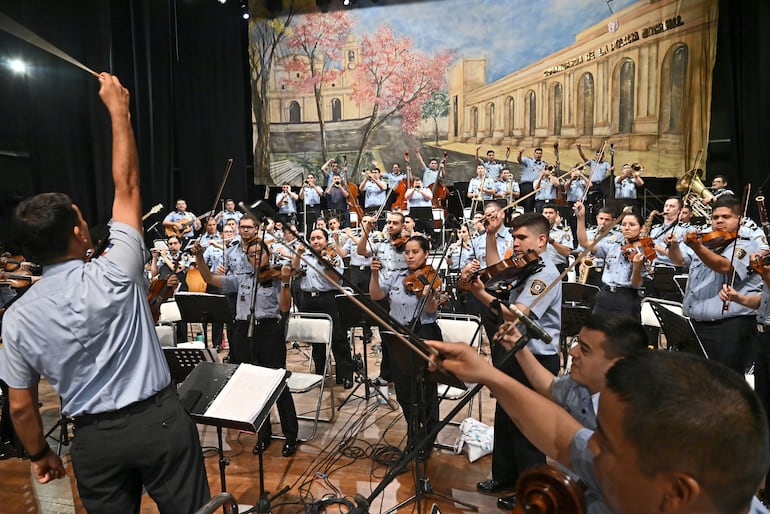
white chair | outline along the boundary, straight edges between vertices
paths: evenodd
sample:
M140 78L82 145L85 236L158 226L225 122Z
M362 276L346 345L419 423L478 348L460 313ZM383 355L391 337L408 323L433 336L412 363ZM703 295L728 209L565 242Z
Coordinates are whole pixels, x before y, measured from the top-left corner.
M298 414L298 419L314 421L310 437L300 440L311 441L316 435L318 422L332 422L335 415L333 381L330 380L329 393L331 414L323 419L320 415L322 402L326 383L325 377L330 375L329 371L331 366L332 318L327 314L317 313L296 312L289 315L286 330L286 341L290 344L298 343L301 347L307 345L309 352L312 344L316 343L325 344L326 365L324 370L318 370L314 373L293 371L287 382L287 386L293 395L298 395L318 389L318 394L313 415Z
M172 347L176 346L176 331L175 323L181 320L181 316L175 301L171 299L160 305L160 316L158 322L155 328L160 343L162 347Z
M433 208L432 213L434 240L436 240L436 236L439 236L441 241L441 246L443 247L445 243L445 232L444 228L445 216L443 208ZM438 228L435 226L438 225Z
M464 343L474 348L480 353L481 341L481 321L479 317L470 315L447 313L440 313L437 322L442 334L442 338L445 342ZM438 396L439 400L459 401L469 394L474 384L469 385L468 389L462 389L443 384L438 384ZM470 399L464 418L472 417L473 399ZM436 447L450 449L454 446L435 442ZM482 416L481 395L479 395L479 421ZM459 422L453 421L449 423L458 426Z

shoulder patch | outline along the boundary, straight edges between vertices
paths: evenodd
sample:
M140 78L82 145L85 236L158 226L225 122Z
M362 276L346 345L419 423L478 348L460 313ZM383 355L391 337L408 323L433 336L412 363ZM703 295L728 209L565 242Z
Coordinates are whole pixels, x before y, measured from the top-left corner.
M741 260L746 256L747 252L742 248L737 248L736 251L736 258L739 260Z
M535 295L535 296L541 294L546 288L546 284L540 279L536 279L532 281L529 290L530 294Z

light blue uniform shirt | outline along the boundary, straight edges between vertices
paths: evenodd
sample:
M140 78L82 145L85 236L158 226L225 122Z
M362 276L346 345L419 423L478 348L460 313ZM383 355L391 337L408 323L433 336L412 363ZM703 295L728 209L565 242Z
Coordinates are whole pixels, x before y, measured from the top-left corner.
M365 202L364 204L365 208L378 207L384 204L387 193L387 189L380 189L378 185L368 179L363 189L365 193Z
M170 374L157 337L146 296L147 290L143 273L146 251L141 234L126 224L113 222L109 235L112 246L104 255L87 263L80 260L71 260L46 266L41 279L5 313L2 330L4 344L0 350L0 376L11 387L20 389L35 388L42 374L61 397L63 414L73 417L114 411L151 396L170 384Z
M770 326L770 288L765 285L762 289L761 296L760 305L757 312L757 323L763 325Z
M667 243L663 240L667 235L671 233L675 234L679 241L683 239L686 229L678 225L678 221L673 221L674 226L666 225L662 224L652 227L649 234L656 246L666 247ZM654 263L657 264L672 266L674 266L667 254L658 253ZM682 244L680 244L680 249L689 248Z
M420 207L432 207L432 194L431 199L427 199L423 192L429 191L426 185L421 188L415 190L407 202L407 208Z
M439 170L433 170L428 167L423 167L423 187L427 188L431 185L435 183L438 177Z
M336 291L337 289L333 283L327 278L325 272L327 264L318 262L314 255L307 253L302 256L300 268L306 271L305 276L301 278L300 287L303 291L310 292L316 291L320 292L331 291ZM338 255L334 262L333 266L340 274L344 270L341 258Z
M556 242L564 245L571 249L574 249L574 243L571 230L569 226L556 225L550 228L549 237L551 238ZM568 259L568 255L563 255L558 252L552 244L548 243L547 246L547 252L551 261L557 264L566 264Z
M546 177L540 181L540 187L535 194L535 200L556 200L556 188L552 182Z
M175 211L170 213L164 218L164 222L180 222L191 221L187 226L187 230L183 234L184 237L190 237L194 235L194 230L195 222L190 220L195 220L195 216L193 213L189 212L182 213L178 211Z
M475 257L480 263L482 268L484 268L491 264L497 264L495 263L487 263L486 258L487 249L486 248L486 233L481 233L472 239L471 243ZM501 228L496 235L496 245L499 256L501 260L505 257L505 253L513 247L513 237L508 227L501 227Z
M283 191L281 191L276 198L276 205L278 208L278 214L296 214L297 211L296 202L293 197L289 193L285 200L287 202L284 206L284 202L282 199L284 195Z
M605 161L598 162L592 159L588 161L589 168L590 172L590 182L594 184L598 183L605 179L608 175L611 167L609 162Z
M496 196L497 195L505 195L503 198L507 200L512 197L509 193L520 193L519 183L514 180L508 181L502 181L498 180L494 186Z
M465 243L461 244L457 243L453 243L447 253L447 257L449 264L449 269L454 271L461 270L474 259L473 249L470 243Z
M616 178L616 186L616 198L623 199L637 199L637 185L633 177L628 177L618 182Z
M539 176L542 170L546 166L546 162L542 160L537 161L530 157L521 157L521 163L523 167L520 183L524 183L528 182L533 183Z
M510 304L518 303L528 307L532 305L536 299L545 294L531 309L531 316L552 338L550 345L539 339L533 339L528 342L527 347L534 355L553 355L558 353L559 335L561 327L561 317L562 289L559 284L546 293L544 292L547 286L558 279L559 271L544 253L541 258L546 267L531 275L515 288L511 290L509 301ZM519 325L519 329L522 333L526 333L526 327Z
M318 192L315 188L307 186L303 186L304 192L304 197L305 205L311 206L315 206L319 205L321 200L320 196Z
M349 237L342 244L343 249L347 252L350 258L349 263L351 267L370 266L372 261L373 256L366 257L359 254L357 250L357 243L353 238Z
M222 225L226 224L228 220L233 219L237 224L244 215L240 211L236 211L230 212L226 210L222 210L218 216Z
M493 179L495 181L498 179L503 168L502 164L496 161L494 161L491 163L487 161L482 161L482 165L486 168L486 176Z
M372 239L371 246L374 254L382 264L383 270L402 270L407 268L404 253L403 251L397 251L391 243L389 239L385 238L383 234L379 234L378 236Z
M393 318L403 325L408 325L415 317L417 313L417 308L421 300L417 296L406 291L403 285L403 280L410 272L406 270L391 272L382 272L382 269L379 274L379 285L382 290L390 299L390 313ZM434 313L428 313L424 308L420 314L420 323L424 325L436 322L438 311Z
M606 237L599 242L594 252L596 256L604 260L604 270L602 274L602 282L609 286L632 288L631 281L631 276L633 269L633 265L630 259L626 258L622 251L622 247L625 242L622 236L616 240L610 242ZM641 274L643 279L650 276L643 264Z
M245 275L220 276L222 293L233 293L237 291L235 320L247 321L250 313L253 289L256 285L253 273ZM280 278L259 284L257 291L257 300L255 306L255 319L272 318L280 318L279 297L281 287Z
M406 177L405 173L394 174L389 172L381 174L381 179L386 180L388 184L388 188L395 189L401 181L403 181Z
M736 302L730 302L728 310L723 312L723 302L718 295L727 278L724 274L716 272L704 264L693 251L683 303L683 313L697 321L713 321L732 317L748 315L756 315L756 310L743 306ZM759 294L762 288L762 280L757 273L748 274L749 255L759 251L754 241L739 240L733 264L735 275L733 286L735 290L744 295L754 295ZM728 260L732 258L734 240L720 254ZM686 261L691 254L684 254Z
M571 182L569 187L566 191L566 200L569 202L573 202L582 200L585 192L586 186L586 180L576 179Z

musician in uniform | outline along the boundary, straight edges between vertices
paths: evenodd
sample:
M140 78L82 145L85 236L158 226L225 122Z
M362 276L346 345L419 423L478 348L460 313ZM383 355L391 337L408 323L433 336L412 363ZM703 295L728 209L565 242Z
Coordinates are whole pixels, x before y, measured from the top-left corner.
M163 220L163 225L166 229L167 236L173 234L181 237L188 238L192 237L195 231L201 229L201 222L193 213L187 211L187 202L183 199L177 199L175 206L175 211L170 212Z
M334 173L332 180L324 193L327 207L332 214L339 217L344 226L349 226L348 198L351 196L348 190L347 183L343 181L342 176L338 173Z
M239 211L235 210L235 201L232 199L226 199L224 203L224 210L220 211L215 217L218 227L222 227L226 224L228 220L234 220L237 224L244 215Z
M246 246L246 256L251 269L248 273L224 276L212 274L206 265L199 244L192 248L202 279L226 293L235 293L237 297L234 330L230 340L230 364L247 363L277 369L286 368L286 346L284 335L286 321L291 304L291 294L290 290L291 268L287 266L282 267L280 276L258 282L259 271L270 266L270 251L262 239L254 238ZM281 455L288 457L296 452L298 424L294 403L289 389L285 387L276 402L285 441ZM272 441L271 423L269 415L260 429L255 451L265 451ZM248 336L250 323L253 323L253 336ZM254 294L258 296L253 303Z
M299 195L293 192L289 183L285 182L282 186L282 190L276 197L276 205L278 208L278 212L279 218L284 219L291 223L296 223L297 207L297 202L299 199Z
M495 160L495 151L491 149L487 150L486 156L486 160L481 159L479 155L479 150L481 149L481 145L476 145L475 156L479 164L484 166L487 176L492 178L494 182L497 181L501 174L503 169L504 169L503 164Z
M563 220L560 220L558 212L554 206L544 206L542 213L549 222L550 226L547 251L550 259L561 273L568 267L568 257L574 247L574 241L569 227L563 224ZM564 280L567 280L565 275Z
M332 350L336 364L336 383L344 385L345 390L353 387L353 371L354 367L349 343L341 323L335 297L338 290L326 275L327 266L332 267L339 273L343 272L342 258L328 250L329 243L327 232L322 229L314 229L310 236L310 243L313 249L320 253L328 255L326 259L319 260L311 253L304 255L306 250L304 245L299 245L291 268L301 270L305 273L300 280L300 286L298 307L300 311L322 313L328 314L333 319ZM321 345L313 345L313 357L316 373L323 373L326 363L325 348Z
M476 208L475 210L483 210L483 201L494 200L495 184L493 180L488 180L485 175L485 167L479 164L476 169L477 176L473 178L469 181L466 197L472 201L471 205L475 204Z
M528 276L522 277L507 298L508 303L516 305L520 310L534 319L552 338L550 344L534 338L529 341L527 347L542 366L555 376L559 368L558 342L561 325L561 312L562 294L560 286L550 287L558 278L559 272L550 260L547 253L549 226L548 220L540 213L528 212L515 218L512 222L513 253L519 254L534 250L542 261L543 267ZM498 402L495 412L494 443L492 457L492 479L477 483L477 488L483 492L493 493L511 489L522 472L529 468L545 462L545 456L526 439ZM480 280L476 278L470 282L470 291L484 306L503 318L512 321L516 319L501 303L499 299L488 292ZM511 358L500 370L531 388L531 385L519 363ZM498 366L506 351L502 344L492 344L492 363ZM503 213L488 212L492 218ZM491 335L496 331L487 331Z
M416 152L421 165L423 169L423 175L421 179L425 188L430 188L438 179L445 178L446 173L443 161L440 164L437 158L431 158L427 166L421 154L419 147L416 147Z
M540 176L541 172L546 165L545 161L542 160L543 150L539 147L534 150L533 157L522 157L525 150L523 148L519 149L517 160L523 167L519 183L521 196L525 197L534 191L534 183ZM535 211L535 200L533 196L529 196L522 202L525 212Z
M637 198L638 194L637 190L645 184L641 176L641 166L637 164L633 165L628 163L623 165L621 173L615 179L615 198L622 201L622 205L631 207L638 210L638 203Z
M761 279L757 273L749 273L749 256L760 250L753 241L735 237L730 233L737 233L740 225L741 213L741 201L730 195L724 195L713 203L711 231L686 237L684 243L691 249L692 254L681 251L679 240L672 234L667 235L666 242L669 246L669 256L674 264L682 266L689 262L689 274L683 302L683 313L691 319L694 328L709 358L717 360L741 374L745 373L753 358L752 341L756 333L756 310L736 303L725 304L719 295L723 285L727 283L742 295L759 294L761 287ZM700 241L709 236L708 246Z
M365 176L359 186L359 191L365 192L364 209L367 214L374 214L382 207L385 202L387 194L387 185L380 177L381 170L376 167L371 170L365 172Z
M513 179L511 172L508 168L503 168L501 172L498 180L495 184L494 198L504 201L506 205L509 205L520 196L520 190L518 182Z
M598 225L588 228L586 232L589 246L592 245L598 233L606 227L611 227L609 233L603 238L610 242L620 241L623 237L615 224L615 218L611 209L607 208L600 208L596 216L597 224ZM580 276L586 276L585 283L602 288L602 277L604 269L604 259L591 254L590 259L594 262L588 271L581 269L585 264L581 262L581 267ZM584 247L578 243L578 250L583 251Z
M585 199L585 203L590 211L588 215L593 220L593 214L599 207L605 193L601 189L602 182L614 171L614 167L608 162L604 160L604 148L597 150L594 159L588 159L582 149L582 145L578 143L576 146L580 157L588 168L589 191ZM614 183L609 185L614 188Z
M304 209L307 227L302 227L308 237L310 229L314 224L321 212L321 200L323 196L323 189L316 184L316 178L314 174L309 174L305 180L299 194L299 198L303 200Z
M209 500L210 493L197 430L177 395L153 325L143 267L147 251L143 243L138 162L129 108L129 94L116 77L101 72L99 94L108 111L112 128L112 177L115 185L109 250L86 263L86 255L92 247L88 224L73 201L63 193L46 193L26 199L16 209L14 223L26 255L43 265L43 278L8 309L3 318L0 352L0 376L8 385L10 406L17 433L30 456L32 476L42 484L67 476L61 459L49 446L44 435L38 401L38 386L42 373L61 398L61 415L73 420L76 433L70 453L80 499L88 512L139 512L144 488L157 504L159 512L195 512Z
M645 256L640 246L628 245L639 239L643 222L640 215L634 212L626 212L620 216L622 239L613 241L602 239L595 248L593 252L595 256L604 259L604 268L602 276L602 289L597 295L593 312L608 314L616 313L629 315L641 322L641 306L640 291L644 278L650 274L645 266ZM585 223L585 208L581 201L574 205L578 220L578 242L586 249L589 245Z
M708 205L719 197L723 195L735 195L733 191L728 189L727 186L728 185L726 177L723 175L716 175L712 180L712 184L710 188L709 188L713 196L708 197L703 199L703 204Z
M535 212L542 212L543 208L547 205L555 203L559 185L559 181L554 168L548 169L548 167L544 167L537 178L534 183L535 195Z
M583 173L579 167L581 163L578 163L575 168L571 171L568 179L564 186L565 190L565 195L570 212L573 212L575 202L582 201L589 183L587 178ZM568 223L573 235L573 240L577 240L577 218L573 215L568 217Z
M404 253L407 269L395 271L389 271L382 268L382 263L376 258L372 260L369 290L373 301L389 299L389 315L403 326L409 326L416 321L415 333L423 339L441 340L441 331L436 321L441 303L438 296L430 285L424 285L418 279L410 291L404 281L408 276L425 267L430 248L428 240L421 236L412 236L406 241ZM425 367L425 361L410 352L409 361L403 362L399 361L391 369L398 402L402 408L408 427L408 449L418 442L439 422L437 382L422 380L422 397L414 397L417 392L415 384ZM426 441L418 454L421 460L425 460L431 452L434 440ZM427 300L423 303L416 293L418 288L421 296L426 296ZM396 354L396 350L391 349L391 355ZM421 311L417 310L424 305Z

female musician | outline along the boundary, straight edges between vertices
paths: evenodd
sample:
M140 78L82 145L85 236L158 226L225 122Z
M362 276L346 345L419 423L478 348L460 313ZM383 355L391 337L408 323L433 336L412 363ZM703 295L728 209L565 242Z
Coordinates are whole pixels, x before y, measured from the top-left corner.
M461 270L474 259L473 249L470 240L470 234L466 225L462 225L456 232L457 240L451 244L447 253L447 257L448 267L451 272L458 272Z
M333 321L332 350L336 364L336 380L338 384L344 384L345 390L353 387L353 364L350 346L346 337L345 331L341 324L335 298L338 289L332 284L324 273L327 266L331 266L340 273L344 272L342 258L329 250L329 240L326 230L315 228L310 235L310 244L315 251L326 255L326 259L319 260L312 254L304 255L306 249L304 245L300 245L294 257L292 268L296 270L302 269L305 273L300 282L300 288L298 296L298 306L300 311L308 312L323 313L330 315ZM326 366L325 348L319 344L313 344L313 357L316 373L322 373Z
M442 339L440 330L436 322L440 302L429 285L425 285L420 292L420 296L429 296L421 312L417 311L422 302L416 293L407 290L404 279L425 266L429 253L429 241L421 236L413 236L407 241L404 253L408 269L397 271L382 271L382 263L377 259L373 259L371 267L370 293L371 299L376 301L388 298L390 302L390 315L402 325L409 325L418 317L415 333L426 339ZM408 446L415 443L414 437L423 427L426 433L438 422L438 406L437 383L423 381L423 397L422 408L419 412L415 412L414 403L420 400L414 397L415 378L421 374L426 363L415 355L410 355L411 361L401 362L398 357L404 352L391 348L391 354L393 359L392 374L398 401L402 408L407 422L409 438ZM424 450L420 455L424 460L430 452L432 443L424 445Z
M268 266L270 262L270 254L267 245L260 239L253 239L246 247L246 255L252 270L247 274L221 276L213 274L206 265L199 243L192 249L203 279L209 284L219 288L224 292L237 292L236 312L233 332L230 342L230 363L237 364L244 362L276 369L286 367L286 349L284 337L284 329L291 302L290 284L291 268L285 265L281 270L280 279L271 279L261 282L256 289L257 298L255 303L254 320L254 331L259 333L258 337L248 338L250 313L254 288L256 286L255 271ZM288 457L296 452L298 425L295 407L289 389L285 388L276 402L283 432L286 439L282 451L283 456ZM260 430L256 450L264 451L269 446L272 438L269 416Z
M629 244L639 239L643 223L641 216L635 212L628 212L621 215L620 220L621 232L624 237L620 240L601 239L593 252L596 257L604 259L604 270L602 276L603 289L597 296L593 312L602 314L625 313L641 322L641 302L639 294L644 278L649 275L645 266L645 254L637 247L629 247ZM586 248L590 245L586 232L585 215L585 208L582 202L575 202L575 212L578 219L577 231L580 245Z

